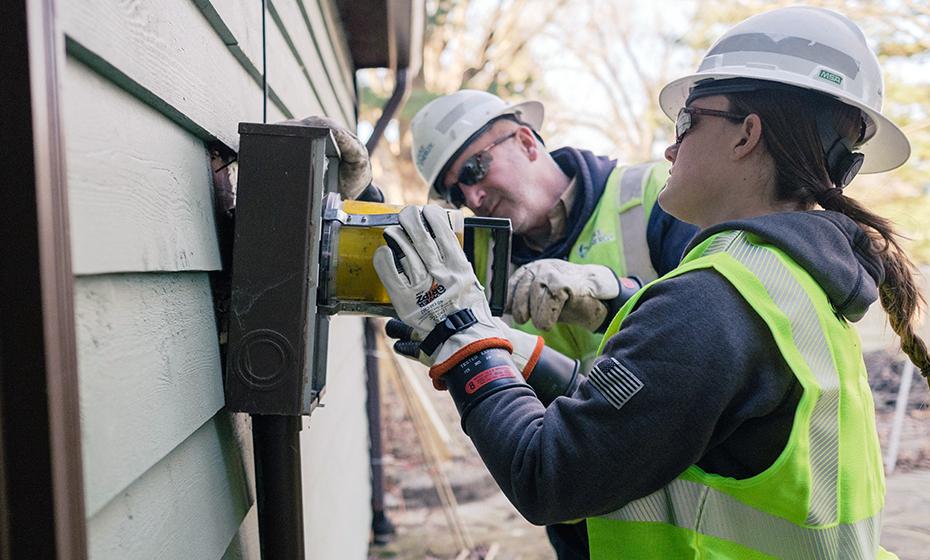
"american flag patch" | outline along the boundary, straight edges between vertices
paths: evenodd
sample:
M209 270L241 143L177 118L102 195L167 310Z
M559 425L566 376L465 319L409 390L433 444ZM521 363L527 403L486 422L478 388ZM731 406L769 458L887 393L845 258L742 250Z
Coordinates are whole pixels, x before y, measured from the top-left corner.
M602 361L593 368L588 376L589 383L593 386L618 410L632 398L644 385L637 377L613 357Z

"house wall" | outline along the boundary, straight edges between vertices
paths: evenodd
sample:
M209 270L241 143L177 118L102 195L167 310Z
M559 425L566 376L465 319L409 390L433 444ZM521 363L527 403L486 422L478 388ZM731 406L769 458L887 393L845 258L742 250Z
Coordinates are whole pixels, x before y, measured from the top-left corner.
M219 346L209 274L222 268L212 202L212 179L207 144L218 141L237 151L239 121L266 122L321 113L352 127L356 123L353 72L341 26L329 0L266 0L266 37L262 35L262 3L256 0L165 0L158 2L91 0L61 0L58 10L68 52L61 77L67 163L79 360L82 436L90 558L162 558L258 558L258 545L249 419L224 410ZM370 499L361 324L358 318L337 318L332 325L327 395L302 434L304 497L308 558L362 558L367 548ZM267 62L268 96L262 90L262 51Z

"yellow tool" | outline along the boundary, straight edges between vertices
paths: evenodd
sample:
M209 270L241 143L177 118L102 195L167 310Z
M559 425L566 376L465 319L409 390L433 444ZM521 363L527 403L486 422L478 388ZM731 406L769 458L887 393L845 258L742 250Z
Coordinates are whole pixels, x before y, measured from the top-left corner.
M372 257L378 247L385 244L382 234L385 227L398 224L397 214L404 206L342 199L335 193L329 193L325 198L321 241L319 307L324 313L357 313L371 315L393 316L394 312L387 294L372 265ZM477 270L479 279L486 287L493 312L501 313L506 295L507 266L510 249L510 221L505 219L465 218L460 210L448 210L450 224L473 265L478 262Z

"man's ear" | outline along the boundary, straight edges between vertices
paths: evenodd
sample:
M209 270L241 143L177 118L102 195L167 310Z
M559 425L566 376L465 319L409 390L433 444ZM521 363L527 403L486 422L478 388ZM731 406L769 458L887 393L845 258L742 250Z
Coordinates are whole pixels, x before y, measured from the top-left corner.
M738 131L732 152L733 159L741 159L751 154L761 145L762 139L762 123L760 118L757 114L753 113L744 118L739 126Z
M539 156L539 147L535 135L529 127L525 126L522 126L517 129L517 133L515 139L519 144L522 150L527 156L530 161L535 161Z

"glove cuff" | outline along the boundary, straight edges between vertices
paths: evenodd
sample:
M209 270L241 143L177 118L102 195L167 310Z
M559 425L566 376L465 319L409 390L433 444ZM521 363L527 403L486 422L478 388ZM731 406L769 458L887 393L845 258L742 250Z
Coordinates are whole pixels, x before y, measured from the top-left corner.
M524 374L526 380L544 406L548 407L557 397L571 394L574 390L578 383L580 365L579 361L568 357L555 350L544 346L537 356L533 369Z
M470 355L450 369L443 379L447 385L454 402L460 414L462 427L467 433L466 424L467 417L477 404L493 394L503 390L522 387L529 389L506 350L498 348L489 348Z
M485 350L494 349L503 349L509 354L513 349L511 342L507 339L495 337L476 340L463 346L448 358L439 363L433 365L430 369L429 374L435 385L440 378L461 362L473 355Z
M545 341L542 336L537 336L536 344L527 362L522 371L523 378L528 379L534 370L542 354L545 347Z

